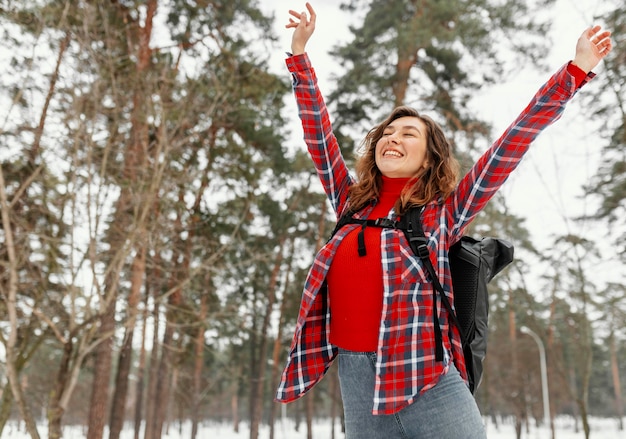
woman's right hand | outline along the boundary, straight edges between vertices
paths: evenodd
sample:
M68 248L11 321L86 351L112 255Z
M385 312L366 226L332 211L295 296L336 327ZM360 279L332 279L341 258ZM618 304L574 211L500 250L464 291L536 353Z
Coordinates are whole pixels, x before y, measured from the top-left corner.
M293 55L298 55L304 53L305 51L306 44L313 33L315 29L316 14L311 5L307 1L306 6L310 16L308 19L306 12L299 13L293 10L289 10L289 14L294 18L289 17L289 23L284 27L289 28L295 28L292 38L291 51Z
M606 30L602 30L600 26L594 26L585 30L579 38L576 45L576 51L573 63L579 67L588 74L612 49L611 32Z

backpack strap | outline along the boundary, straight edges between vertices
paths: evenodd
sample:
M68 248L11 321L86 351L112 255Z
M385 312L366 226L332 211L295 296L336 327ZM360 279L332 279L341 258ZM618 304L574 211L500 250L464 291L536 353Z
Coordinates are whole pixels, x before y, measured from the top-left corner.
M426 238L421 225L421 217L424 207L411 207L402 219L406 218L405 227L401 227L415 255L420 258L430 277L433 284L433 312L435 333L436 351L435 353L437 361L443 361L443 345L438 313L437 306L437 293L438 291L442 302L448 313L450 319L454 325L458 328L461 338L464 347L466 343L466 338L461 328L461 326L440 282L432 264Z
M399 222L388 218L368 219L358 219L353 217L354 213L352 210L349 210L339 219L331 235L331 238L344 226L348 224L361 224L361 229L358 234L358 252L359 256L366 256L366 250L364 232L367 226L383 228L398 228Z

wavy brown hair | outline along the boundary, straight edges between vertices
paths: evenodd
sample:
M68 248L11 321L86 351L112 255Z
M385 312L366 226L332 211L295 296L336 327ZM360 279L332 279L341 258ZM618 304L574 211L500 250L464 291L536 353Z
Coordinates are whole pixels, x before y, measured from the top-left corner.
M386 127L396 119L407 116L419 118L425 125L427 129L426 135L427 141L426 161L429 165L418 172L403 191L395 207L397 213L402 214L412 205L423 205L437 198L445 198L451 194L457 183L459 171L459 164L452 154L452 148L440 125L428 116L422 115L416 110L407 106L401 106L394 109L384 121L370 130L361 144L362 154L356 164L357 181L350 189L349 197L351 210L356 211L360 210L373 200L378 199L382 184L382 174L375 163L375 152L376 144L381 138Z

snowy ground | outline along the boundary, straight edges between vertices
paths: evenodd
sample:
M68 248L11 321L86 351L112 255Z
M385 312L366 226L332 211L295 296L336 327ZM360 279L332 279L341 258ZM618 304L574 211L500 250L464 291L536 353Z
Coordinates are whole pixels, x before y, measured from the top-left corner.
M246 425L241 423L239 433L235 433L231 425L223 424L206 424L201 427L198 435L198 439L249 439L249 432ZM591 439L626 439L626 431L619 431L617 420L609 419L591 418ZM555 439L583 439L584 435L579 422L579 429L577 433L575 422L572 418L560 417L556 422L556 428ZM487 424L488 439L516 439L514 426L506 420L502 420L497 427L492 423ZM293 423L287 422L283 424L277 424L275 439L306 439L306 430L304 425L301 426L300 432L296 432ZM181 425L172 424L167 432L162 435L163 439L183 439L190 438L190 424ZM528 430L524 429L522 433L522 439L551 439L549 428L531 425ZM331 439L331 426L329 421L320 421L313 424L313 439ZM11 439L29 439L28 435L24 430L22 425L8 424L3 433L2 438ZM80 439L86 437L86 430L81 427L65 427L64 432L64 439ZM122 439L133 439L134 434L131 427L122 432ZM268 439L270 430L265 426L261 428L259 439ZM335 439L344 439L339 427L335 426ZM41 428L39 432L42 438L47 438L46 428Z

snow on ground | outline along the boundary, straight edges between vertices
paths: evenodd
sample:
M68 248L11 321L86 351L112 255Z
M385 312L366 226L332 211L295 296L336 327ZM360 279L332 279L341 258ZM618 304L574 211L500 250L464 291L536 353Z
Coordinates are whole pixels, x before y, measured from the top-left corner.
M240 431L235 433L231 425L223 423L206 423L201 426L197 438L202 439L249 439L249 431L246 424L240 424ZM619 431L617 419L591 418L591 439L626 439L626 431ZM580 422L576 431L575 419L568 417L559 417L555 423L556 430L554 439L583 439L584 435ZM491 422L487 422L487 435L489 439L516 439L513 420L500 420L497 427ZM306 439L306 425L301 424L299 433L295 431L294 423L287 420L284 424L279 422L276 427L275 434L275 439ZM162 439L186 439L191 437L191 427L189 423L182 424L174 423L162 435ZM523 429L522 439L551 439L550 428L533 425ZM24 429L23 424L9 423L2 434L2 439L29 439L29 435ZM313 428L313 439L331 439L331 424L328 420L315 422ZM64 429L64 439L80 439L86 437L86 429L82 427L68 427ZM134 435L131 425L123 431L121 439L133 439ZM269 439L269 430L268 426L263 426L260 431L259 439ZM339 426L335 424L335 439L344 439ZM42 438L47 437L47 432L45 428L40 428L39 432ZM104 437L109 436L105 433Z

